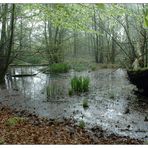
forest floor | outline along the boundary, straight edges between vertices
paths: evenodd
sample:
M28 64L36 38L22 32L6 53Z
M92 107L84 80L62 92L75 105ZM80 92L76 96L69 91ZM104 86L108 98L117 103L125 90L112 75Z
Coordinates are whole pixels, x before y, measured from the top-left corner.
M104 131L103 132L101 128L96 128L89 130L84 129L74 124L74 122L70 120L66 120L63 122L49 121L48 119L44 118L40 118L27 112L21 112L14 110L9 109L11 108L0 106L0 144L143 144L143 141L140 141L135 139L131 139L127 137L120 137L115 135L105 136Z

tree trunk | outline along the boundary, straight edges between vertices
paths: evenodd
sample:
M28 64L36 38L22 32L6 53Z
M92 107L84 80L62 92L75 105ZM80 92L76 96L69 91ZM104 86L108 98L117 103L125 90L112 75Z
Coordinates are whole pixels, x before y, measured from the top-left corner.
M95 50L94 48L95 54L95 62L98 63L99 63L99 54L98 56L99 52L99 38L97 33L95 35L94 46ZM94 30L97 32L97 27L96 16L96 12L94 7L94 14L93 18L94 26Z
M8 8L8 4L2 4L3 13L2 20L2 25L1 34L0 49L0 54L5 55L6 54L5 47L6 49L5 45L7 40L6 31L6 26L7 22L6 21L8 20L6 20Z
M112 41L111 54L111 63L114 64L115 62L115 43L112 37ZM113 36L116 38L115 35L114 28L112 31Z
M130 36L129 23L127 14L125 17L126 27L124 28L126 33L127 38L131 48L131 52L129 53L131 58L130 62L131 62L132 65L135 60L137 56L136 55L135 49L134 44L133 46Z
M77 36L78 36L75 30L74 32L74 57L78 56L77 55Z
M8 45L6 40L5 44L7 45L6 52L7 53L6 56L5 56L1 59L2 63L2 68L0 72L0 83L4 82L4 78L7 71L8 67L10 63L10 59L12 48L13 43L14 29L14 20L15 8L15 4L12 4L11 16L10 25L10 37L8 37L8 42L9 40Z

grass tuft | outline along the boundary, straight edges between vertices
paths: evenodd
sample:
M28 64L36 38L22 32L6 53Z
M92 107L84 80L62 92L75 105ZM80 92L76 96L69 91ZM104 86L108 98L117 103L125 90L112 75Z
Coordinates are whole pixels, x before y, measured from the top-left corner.
M88 77L84 77L80 76L81 77L74 76L71 80L71 87L73 92L77 93L88 92L89 91L89 87L90 79Z
M85 123L82 119L79 123L79 127L83 129L85 128Z

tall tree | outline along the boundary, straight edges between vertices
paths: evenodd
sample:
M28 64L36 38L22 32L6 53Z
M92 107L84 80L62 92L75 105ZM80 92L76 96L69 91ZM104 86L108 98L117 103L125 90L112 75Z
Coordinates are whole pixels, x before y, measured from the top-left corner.
M14 31L14 27L15 11L15 4L12 4L10 7L10 25L7 26L8 27L8 31L6 32L6 22L9 21L8 16L8 4L2 4L3 13L2 26L1 34L5 35L3 36L1 36L1 40L0 43L1 47L0 56L0 82L1 84L4 80L5 75L7 71L8 67L10 63L11 54L12 50L13 43Z

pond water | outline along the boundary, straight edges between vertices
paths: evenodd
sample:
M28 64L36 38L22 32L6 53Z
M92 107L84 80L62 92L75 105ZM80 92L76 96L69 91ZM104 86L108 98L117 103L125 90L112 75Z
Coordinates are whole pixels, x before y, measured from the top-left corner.
M96 126L102 127L108 133L112 133L117 134L123 136L128 136L132 138L144 139L148 139L148 123L145 119L148 115L148 104L138 99L142 99L134 95L133 90L137 88L128 81L126 71L122 69L101 69L97 71L92 72L88 71L79 72L71 71L67 74L53 75L49 75L41 73L39 69L43 67L11 67L11 74L36 74L35 76L23 77L6 77L6 84L5 88L0 88L0 102L5 105L21 110L26 110L37 115L51 119L61 120L65 118L71 118L75 119L78 124L81 119L85 122L86 127L90 128ZM78 96L75 95L70 97L68 94L68 90L70 89L70 80L74 75L83 76L87 76L90 78L90 82L89 93ZM89 108L85 109L83 108L83 99L88 99Z

